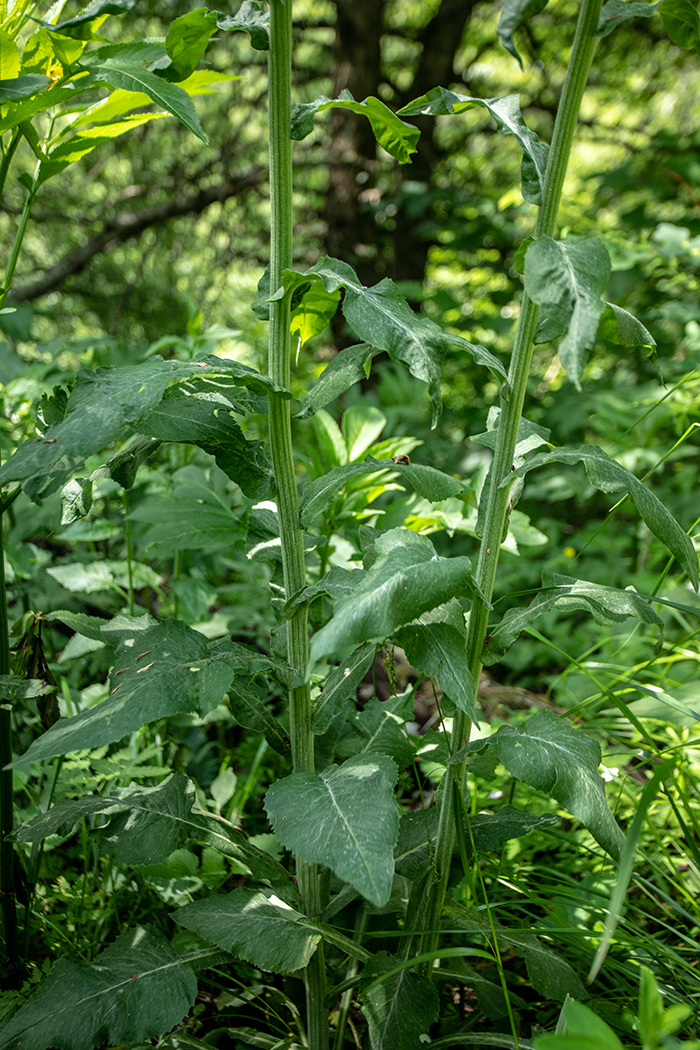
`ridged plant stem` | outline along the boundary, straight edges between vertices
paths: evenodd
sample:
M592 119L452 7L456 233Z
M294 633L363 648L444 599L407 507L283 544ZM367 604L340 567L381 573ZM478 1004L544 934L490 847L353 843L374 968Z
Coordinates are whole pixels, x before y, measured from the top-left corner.
M271 227L270 287L273 293L281 287L283 271L292 265L292 141L290 136L291 102L292 0L270 0L269 101L269 120ZM271 453L276 486L285 591L288 598L306 584L306 572L296 484L289 401L272 392L269 398L269 426ZM308 1050L329 1050L328 1012L325 1005L325 972L323 947L321 943L305 970ZM314 772L314 743L309 685L303 684L290 689L290 731L294 772ZM291 350L289 297L270 302L268 373L280 386L289 389L291 374ZM308 660L308 619L305 605L300 607L287 624L288 662L300 681L304 682ZM297 878L305 913L314 918L321 912L321 886L317 866L297 859Z
M539 307L524 293L507 380L501 393L497 441L489 477L483 535L476 574L477 583L484 600L474 597L469 622L467 647L470 670L477 687L482 669L482 654L488 619L488 604L492 597L500 548L509 510L509 486L501 487L511 472L530 368ZM560 202L581 102L597 41L595 35L603 0L583 0L555 124L542 196L534 236L555 236ZM433 951L438 947L440 921L455 841L454 782L462 789L467 761L448 768L448 779L441 794L441 806L435 852L437 874L423 916L420 952ZM454 752L469 740L472 722L465 713L458 711L453 722L452 744Z

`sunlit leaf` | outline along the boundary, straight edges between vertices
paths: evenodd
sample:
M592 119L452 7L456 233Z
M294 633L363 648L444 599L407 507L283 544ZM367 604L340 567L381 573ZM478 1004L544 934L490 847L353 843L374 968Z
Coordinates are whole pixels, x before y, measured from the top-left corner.
M369 97L363 102L356 102L348 91L343 91L337 99L330 99L326 96L320 96L312 103L295 105L292 111L291 138L297 140L305 138L312 130L316 113L331 108L342 108L367 117L378 143L401 163L408 163L412 154L416 152L416 144L420 135L420 129L405 123L380 100L374 97Z
M233 31L240 30L248 32L252 46L258 50L268 50L270 45L269 40L269 12L264 12L260 4L252 0L244 0L239 9L235 15L218 15L217 27L224 31Z

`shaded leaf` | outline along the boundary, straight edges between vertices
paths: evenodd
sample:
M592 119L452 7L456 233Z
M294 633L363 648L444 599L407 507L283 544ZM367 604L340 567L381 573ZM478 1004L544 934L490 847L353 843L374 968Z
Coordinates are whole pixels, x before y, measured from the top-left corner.
M41 697L55 690L55 684L34 678L25 679L14 675L9 674L0 676L0 705L13 704L21 700L34 699Z
M604 244L597 238L559 242L547 236L541 236L532 241L526 252L524 278L525 290L532 300L543 307L540 327L537 336L537 342L547 342L566 332L558 350L560 359L571 381L580 389L580 382L586 355L595 343L601 316L606 307L601 298L607 286L611 271L610 259Z
M357 648L337 667L333 669L324 683L322 693L315 701L313 713L313 733L320 735L327 731L331 723L347 700L356 695L357 688L372 664L376 653L375 643L369 642Z
M278 973L288 973L304 968L313 954L321 938L321 932L307 925L306 918L277 897L269 898L259 891L239 887L226 895L215 895L180 908L173 916L176 922L257 967Z
M0 80L0 101L4 102L27 98L37 94L49 85L50 81L48 77L35 74L28 74L17 78Z
M543 709L528 718L516 730L509 726L501 726L495 736L489 739L489 744L497 748L500 761L511 774L536 789L550 795L582 822L601 846L613 857L618 858L624 842L624 837L607 804L603 782L598 772L601 756L600 745L573 727L569 721Z
M409 688L408 694L393 696L386 700L381 701L376 697L372 697L361 710L354 711L349 724L355 729L356 740L343 738L341 750L343 754L361 755L367 753L374 755L385 755L392 759L400 770L405 768L413 762L415 755L415 747L406 730L406 719L413 716L413 690ZM410 707L410 715L406 710L408 700Z
M283 845L304 861L325 864L374 904L382 907L389 899L394 870L393 852L398 830L398 812L392 786L397 772L394 763L385 757L363 754L338 766L332 765L321 774L297 773L276 782L266 793L265 807L276 835Z
M441 689L458 708L466 713L472 722L478 725L478 720L475 701L476 686L468 664L464 617L460 606L457 616L449 622L439 619L440 609L432 615L419 618L413 623L403 628L397 635L397 641L405 651L410 664L422 673L436 678Z
M311 644L311 662L344 648L374 640L380 641L391 636L400 628L410 623L424 612L444 603L456 595L471 593L474 585L469 560L465 557L439 558L428 539L407 529L394 529L379 536L374 546L375 560L364 579L352 594L337 603L332 619L314 635Z
M252 46L258 50L269 50L269 13L264 12L259 3L254 0L244 0L238 11L235 15L218 15L217 26L220 30L229 31L241 30L249 33Z
M549 147L540 141L536 134L528 128L520 110L519 96L511 95L499 98L483 99L459 94L442 87L436 87L400 110L401 116L457 114L475 107L485 107L495 121L499 135L514 135L523 152L521 176L523 198L530 203L540 206L549 152Z
M336 600L352 593L365 575L364 570L358 569L345 569L338 566L331 566L328 572L315 584L304 587L287 601L283 608L285 618L289 620L300 606L307 605L316 598L322 595L327 595Z
M609 0L602 8L595 36L602 38L612 32L620 23L636 17L649 17L657 11L661 4L661 0L657 3L643 3L636 0Z
M345 392L357 382L368 377L372 358L378 353L374 348L365 343L340 350L332 361L324 370L318 380L308 391L297 414L299 418L307 418Z
M617 345L630 346L643 346L651 349L656 346L656 341L641 322L625 310L613 304L607 303L600 319L597 336Z
M516 58L522 68L523 64L521 57L518 52L512 35L518 27L525 21L541 12L547 4L547 0L503 0L497 32L500 41L507 51Z
M272 748L287 759L291 759L291 747L289 739L278 721L267 707L261 697L248 685L234 680L229 687L229 706L236 721L242 726L264 735L266 739Z
M5 1050L86 1050L119 1043L131 1045L159 1036L180 1022L194 1004L197 984L193 969L175 954L160 932L151 927L137 927L124 933L92 962L59 960L37 990L0 1030L0 1046Z
M367 1019L372 1050L418 1050L427 1044L430 1026L436 1021L439 1013L439 1000L437 992L430 981L405 968L376 983L377 978L397 967L397 961L386 953L380 951L363 967L360 997L362 1005L362 1012Z
M584 445L576 447L564 447L537 454L518 467L503 484L509 484L511 478L524 475L527 471L544 464L554 462L573 464L583 462L591 484L603 492L626 491L649 529L668 549L688 575L696 591L698 587L698 558L691 540L675 519L655 495L637 478L595 445Z
M363 102L356 102L348 91L342 91L338 99L332 100L322 95L311 103L294 105L292 110L291 129L291 137L295 140L302 140L312 131L315 113L331 108L342 108L367 117L378 143L401 163L408 163L412 154L416 152L416 144L420 135L420 129L405 123L380 100L374 97L369 97Z
M385 471L389 471L404 477L421 496L431 502L438 502L456 495L463 491L463 486L457 479L427 465L396 463L391 460L380 460L367 456L363 462L352 462L336 468L319 478L307 484L303 490L300 506L301 521L303 526L308 527L318 515L322 514L328 508L347 481L359 475Z
M86 41L92 37L91 23L98 19L102 20L109 15L116 15L132 10L138 0L92 0L79 15L55 24L51 24L36 18L31 19L53 33Z
M591 614L597 623L606 624L620 623L629 617L634 617L647 624L662 627L664 623L653 610L648 600L644 599L633 590L608 587L546 571L542 574L542 589L528 607L508 610L499 625L490 632L490 641L483 654L483 662L487 665L498 662L515 639L544 613L555 607L562 610L583 610Z

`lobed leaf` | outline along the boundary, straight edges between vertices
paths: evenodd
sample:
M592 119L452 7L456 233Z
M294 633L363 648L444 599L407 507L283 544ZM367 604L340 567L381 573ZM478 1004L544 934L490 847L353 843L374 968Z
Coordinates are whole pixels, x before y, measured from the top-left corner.
M305 968L321 940L321 932L309 924L305 917L276 896L267 897L259 891L239 887L226 895L217 894L185 906L174 913L173 918L179 924L259 968L277 973L289 973Z
M300 519L304 527L308 527L316 517L324 513L348 480L359 475L380 472L391 472L403 476L422 497L432 502L439 502L463 492L463 486L457 479L427 465L396 463L392 460L380 460L367 456L363 462L353 462L337 467L321 477L307 484L302 493L300 508Z
M86 1050L120 1043L132 1045L160 1036L180 1022L194 1004L197 982L192 968L176 955L161 933L152 927L137 927L122 934L92 962L59 960L39 988L0 1029L0 1047L4 1050Z
M574 385L579 389L586 354L594 345L601 317L605 309L601 297L607 285L611 271L610 259L606 248L598 238L590 238L578 241L559 242L542 235L531 242L526 252L524 278L525 290L532 300L543 307L537 338L537 342L547 342L566 332L558 351L561 362Z
M338 766L332 765L321 774L297 773L277 781L266 793L265 807L277 838L298 857L310 863L317 862L330 867L340 878L354 886L364 897L381 908L389 899L394 872L393 853L398 831L398 812L392 786L397 776L396 765L387 757L362 754Z
M443 604L456 595L472 592L474 585L469 559L465 557L439 558L428 538L401 527L380 535L374 546L375 560L364 579L352 594L337 603L332 619L314 635L311 644L311 664L334 652L372 640L380 641L391 636L400 628L410 623L426 611Z
M367 116L378 143L401 163L408 163L412 154L416 152L416 144L420 135L420 129L405 123L380 100L374 97L369 97L363 102L356 102L348 91L344 90L337 99L332 100L323 94L311 103L294 105L292 110L291 127L291 138L298 141L304 138L313 130L315 113L331 108L347 109L359 115Z
M571 464L583 462L590 482L601 491L608 493L623 490L627 492L648 528L667 548L688 575L694 587L698 590L698 558L691 540L675 519L655 495L637 478L595 445L585 445L576 447L564 447L537 454L518 467L502 484L509 485L511 478L522 476L531 469L552 462Z
M597 623L608 624L619 623L630 617L634 617L644 623L662 627L664 623L651 607L650 602L630 589L623 590L593 583L546 571L542 575L542 589L528 607L508 610L497 627L490 632L490 641L483 654L483 662L487 666L500 660L507 649L520 634L546 612L555 607L564 610L583 610L589 612Z
M523 198L530 203L540 206L550 147L540 141L536 134L527 127L520 109L519 96L513 95L490 99L483 99L459 94L442 87L436 87L399 110L401 116L458 114L474 107L485 107L495 121L499 135L514 135L523 152L523 157L521 173Z

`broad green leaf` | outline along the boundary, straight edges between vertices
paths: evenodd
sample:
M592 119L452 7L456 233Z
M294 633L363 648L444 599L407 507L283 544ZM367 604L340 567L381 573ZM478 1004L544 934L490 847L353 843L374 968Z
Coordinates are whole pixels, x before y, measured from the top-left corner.
M420 1050L429 1043L429 1028L439 1017L439 1000L437 992L430 981L407 969L402 970L374 983L382 974L388 973L398 965L386 952L379 952L364 966L361 977L363 989L360 994L362 1012L368 1021L371 1050Z
M234 680L229 687L229 704L232 715L241 726L263 735L274 750L288 760L291 758L291 747L289 739L279 722L265 704L263 699L248 685Z
M235 672L227 662L228 652L218 642L208 645L203 636L178 621L166 621L121 642L117 651L117 661L110 675L110 694L107 700L72 717L60 719L50 730L33 743L15 764L22 765L113 742L139 729L143 724L175 714L196 711L205 714L221 701Z
M534 1040L535 1050L624 1050L624 1047L614 1030L594 1012L582 1003L570 999L565 1002L562 1013L565 1027L561 1032L558 1025L556 1032L538 1036ZM657 1038L656 1034L648 1043L645 1039L645 1045L653 1045ZM658 1026L653 1032L659 1032Z
M36 95L49 85L50 81L48 77L35 74L29 74L11 79L0 79L0 102L13 101L28 98Z
M16 42L12 38L5 30L0 29L0 83L5 83L10 82L19 76L21 66L19 53ZM45 73L47 70L28 70L24 69L23 72L36 72Z
M373 549L376 559L364 579L351 595L337 602L333 617L313 638L311 644L311 663L317 662L322 656L372 640L380 641L391 636L400 628L410 623L426 611L443 604L456 595L471 593L474 587L469 559L461 556L449 559L439 557L428 539L407 529L395 529L379 536Z
M684 49L694 49L700 54L700 17L694 5L688 0L663 0L658 9L667 32L673 43Z
M348 451L348 459L352 462L360 459L377 440L386 426L387 420L385 415L375 405L360 403L349 407L343 414L341 427Z
M332 765L321 774L297 773L278 781L266 792L265 807L276 835L283 845L304 861L324 864L332 869L340 878L354 886L366 899L381 907L388 901L394 872L393 852L398 830L398 813L392 785L396 777L396 766L386 757L363 754L338 766Z
M373 696L362 709L353 711L348 722L348 727L354 730L355 736L344 736L339 751L343 756L355 756L367 753L371 755L385 755L392 759L400 770L411 765L415 757L415 742L411 740L406 730L406 720L413 717L413 690L410 686L405 694L391 697L383 702Z
M318 380L309 390L302 403L301 408L297 414L299 418L307 418L344 393L352 386L369 375L371 359L378 353L374 348L365 343L339 350L336 356L324 370Z
M178 86L169 82L136 64L116 57L93 58L89 52L82 60L83 67L98 81L103 81L118 89L145 93L156 105L172 114L202 141L207 144L207 139L203 132L195 109L187 93Z
M546 571L542 575L542 589L528 607L508 610L496 628L491 630L489 644L484 650L483 661L487 666L500 660L507 649L518 636L546 612L553 608L564 611L573 610L583 610L591 614L597 623L606 624L619 623L630 617L635 617L643 623L663 627L663 622L651 607L650 603L633 590L608 587Z
M198 984L192 968L176 955L161 933L152 927L137 927L120 935L114 943L98 954L93 962L59 960L37 990L0 1029L0 1047L4 1050L45 1050L58 1047L62 1050L86 1050L119 1043L133 1045L158 1037L179 1023L194 1004Z
M513 37L513 33L521 24L542 11L547 4L547 0L503 0L497 32L500 41L507 51L516 58L522 68L523 64L521 57L517 50Z
M345 702L350 698L355 696L357 688L372 664L376 653L376 645L370 642L357 648L332 671L324 683L322 694L315 700L313 712L313 730L315 734L323 734L327 730Z
M47 573L66 589L74 593L83 593L87 594L114 589L122 590L128 587L129 579L129 568L126 561L103 560L86 563L72 563L54 566L47 569ZM132 579L136 586L158 587L160 576L150 566L137 562L131 562Z
M102 641L114 648L122 641L130 637L139 631L145 631L156 625L156 621L147 612L141 616L132 617L126 614L119 614L111 620L107 620L68 610L58 610L44 615L48 621L59 620L78 634L96 641Z
M159 785L151 788L133 787L116 790L107 795L87 795L75 801L59 801L52 808L20 826L13 834L15 841L28 842L40 840L52 834L68 834L76 822L86 815L103 814L109 816L109 823L99 830L101 848L124 864L151 864L166 858L188 840L194 840L212 848L246 866L255 877L286 888L287 893L293 888L288 873L272 856L258 849L246 840L243 834L225 822L210 815L191 812L196 796L195 786L189 778L179 774L174 774Z
M603 781L598 773L601 756L600 746L573 726L567 719L561 718L546 710L539 710L515 729L503 725L492 739L501 762L511 774L535 789L549 794L582 822L600 845L615 858L619 857L624 841L624 837L607 804Z
M285 618L290 619L301 605L307 605L316 598L322 595L327 595L336 600L352 593L365 575L364 570L358 569L352 569L348 570L337 566L331 566L328 572L315 584L304 587L287 601L283 608Z
M649 17L657 11L662 1L655 3L644 3L633 0L609 0L602 8L597 29L595 36L601 38L608 35L621 23L630 19L640 17Z
M591 444L577 447L564 447L537 454L518 467L511 477L524 475L527 471L544 464L554 462L573 464L583 462L590 482L601 491L608 493L623 490L627 492L648 528L666 547L684 569L696 590L698 586L698 558L691 540L675 519L654 494L637 478L599 448ZM503 483L509 484L510 478Z
M514 135L523 152L523 157L521 174L523 198L530 203L540 206L549 152L549 147L540 141L536 134L528 128L520 110L519 96L513 95L490 99L483 99L459 94L442 87L436 87L420 98L415 100L400 110L400 115L435 115L456 114L475 107L485 107L495 121L499 135Z
M165 398L148 417L140 422L138 428L140 432L161 441L195 444L214 457L219 467L252 499L264 500L272 494L272 471L261 443L247 440L227 405L203 398L185 396Z
M187 78L194 72L208 45L210 38L217 28L217 13L208 11L204 8L197 8L177 18L170 24L166 38L166 48L171 61L169 66L160 68L159 72L170 80L181 81Z
M601 241L596 238L574 241L558 242L547 236L541 236L532 241L526 252L524 282L526 291L532 300L543 307L538 342L547 342L565 332L565 337L559 347L559 357L570 379L579 388L586 354L594 345L605 304L601 300L611 273L610 259L607 250Z
M281 973L289 973L305 968L321 940L321 932L308 925L304 916L274 895L269 898L259 891L239 887L228 894L214 895L179 909L172 917L177 923L261 969Z
M53 24L34 18L42 27L53 33L88 41L92 36L91 24L97 20L101 22L109 15L117 15L132 10L138 0L94 0L78 15L59 23Z
M348 481L356 476L378 472L389 472L403 476L421 496L431 502L438 502L463 492L463 486L458 480L429 466L414 464L395 463L391 460L378 460L368 456L364 461L347 464L336 468L325 475L306 485L303 491L300 508L302 526L309 527L316 517L324 513Z
M248 32L252 46L258 50L269 50L269 13L263 11L261 5L253 0L244 0L236 14L232 16L228 15L218 15L217 27L224 31L231 31L240 30Z
M340 298L340 291L330 295L317 286L309 289L302 299L301 303L292 311L290 319L290 332L299 338L299 346L304 346L308 340L322 333L336 314Z
M415 622L401 629L397 636L397 642L405 651L410 664L422 673L436 678L441 689L458 708L466 713L472 722L478 726L478 719L475 700L476 686L468 664L466 644L466 630L460 608L461 624L437 621L429 622L430 618L418 617Z
M9 674L0 676L0 705L6 705L15 703L21 700L32 699L43 696L55 690L55 686L39 679L25 679Z
M394 283L387 279L370 288L363 286L352 268L346 263L326 257L305 273L288 270L283 273L283 284L289 295L298 287L320 279L327 293L333 296L341 287L345 292L342 305L342 312L355 335L379 351L386 351L390 358L408 368L412 375L428 384L428 392L433 404L433 426L437 421L441 408L440 393L441 363L447 351L467 351L477 362L505 376L502 364L484 348L445 331L426 317L414 314Z
M656 341L641 322L631 314L614 304L606 303L600 319L597 336L607 340L616 345L631 346L643 346L651 349L656 346Z
M291 137L295 140L300 140L306 137L312 130L316 113L331 108L346 109L368 118L377 142L401 163L408 163L412 154L416 152L416 144L420 135L419 129L402 121L385 104L375 97L369 97L363 102L356 102L346 89L338 98L333 100L323 95L309 104L297 104L292 108Z

